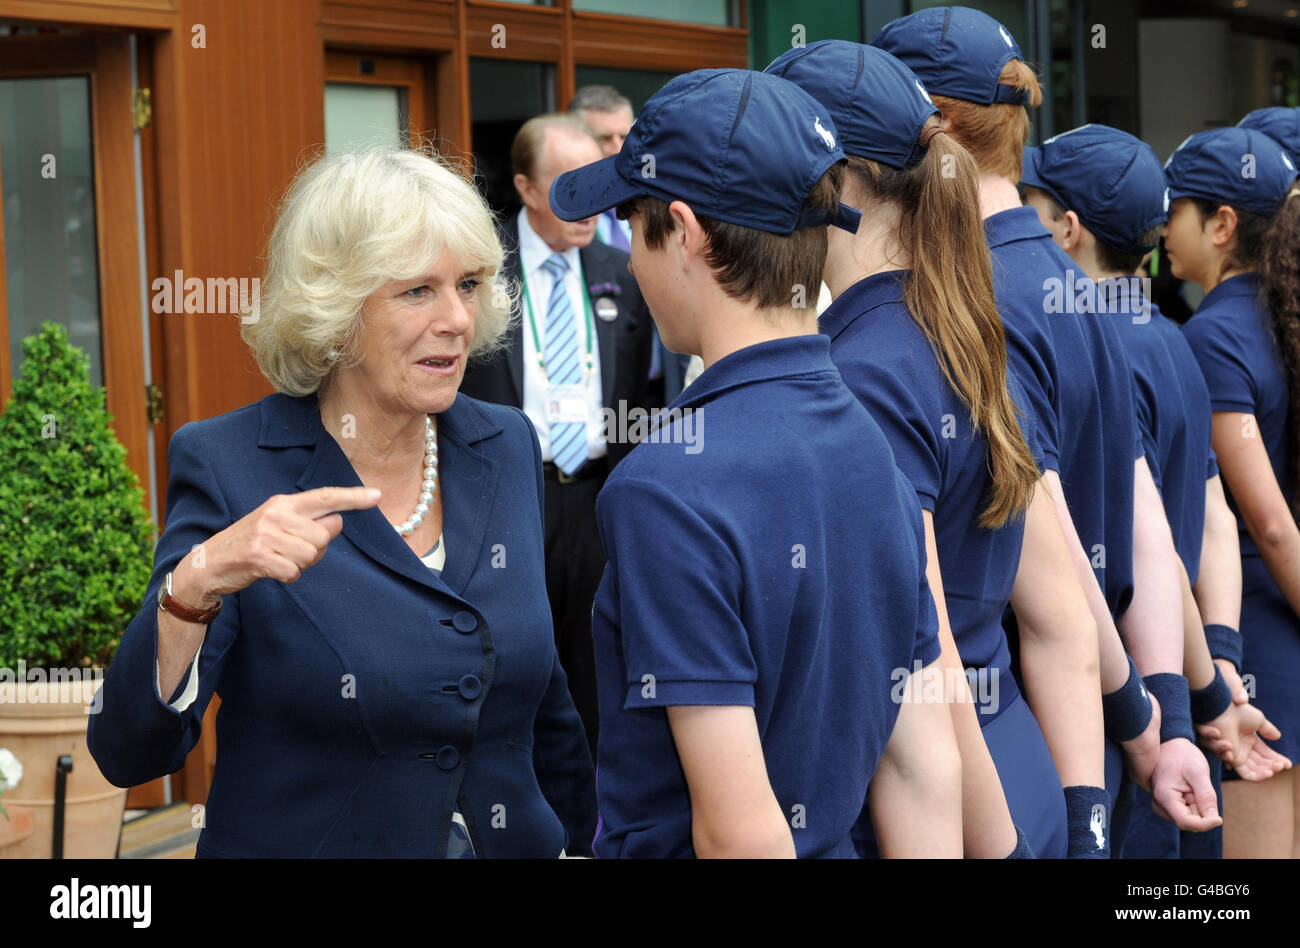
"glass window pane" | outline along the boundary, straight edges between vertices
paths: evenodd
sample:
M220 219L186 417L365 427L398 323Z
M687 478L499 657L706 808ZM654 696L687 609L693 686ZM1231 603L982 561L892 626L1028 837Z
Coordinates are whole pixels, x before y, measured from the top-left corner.
M710 25L727 26L738 25L738 16L734 0L573 0L572 6L575 11L609 13Z
M646 100L677 74L672 72L665 72L577 65L575 71L577 88L589 85L610 85L632 101L634 114L639 113Z
M103 377L91 126L88 78L83 76L0 80L0 178L3 182L3 219L5 241L10 363L14 378L21 376L22 339L37 332L46 320L67 326L71 342L89 355L92 385L103 386Z
M405 143L408 123L406 117L405 90L397 87L330 82L325 87L325 138L328 153L351 150L369 145L383 145L397 148Z
M470 58L470 88L473 148L476 167L481 176L485 197L492 208L501 213L513 213L520 206L514 186L509 152L516 132L527 119L555 109L554 68L549 64L509 60Z

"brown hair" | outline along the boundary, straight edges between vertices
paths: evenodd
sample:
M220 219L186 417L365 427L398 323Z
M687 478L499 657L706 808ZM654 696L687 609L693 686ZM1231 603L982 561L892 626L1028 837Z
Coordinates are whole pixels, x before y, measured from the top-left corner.
M1028 505L1040 473L1017 420L1017 409L1007 389L1005 336L994 296L990 259L979 211L977 169L973 158L952 137L941 132L932 136L921 162L901 171L858 156L849 156L849 173L868 195L896 204L902 211L898 236L912 267L905 291L906 307L928 339L947 382L970 411L972 426L985 435L988 470L993 480L979 525L993 529L1022 514Z
M1271 318L1271 330L1281 358L1288 387L1287 445L1289 453L1292 497L1288 498L1294 507L1300 500L1300 196L1289 194L1280 208L1271 217L1235 208L1237 223L1234 239L1224 261L1224 268L1260 271L1262 297ZM1203 225L1222 206L1221 202L1192 198Z
M1022 171L1023 149L1028 139L1029 118L1026 106L1006 103L984 105L934 94L933 99L952 135L967 149L981 172L1005 176L1018 183ZM1036 73L1026 62L1013 58L1004 65L998 83L1026 92L1028 106L1035 107L1042 103L1042 94Z
M726 295L761 308L790 308L795 293L802 288L805 299L815 305L827 253L827 228L823 225L803 227L788 235L780 235L696 215L708 242L704 258ZM645 246L652 251L661 248L676 225L666 201L650 196L642 196L620 205L617 212L622 219L639 212ZM804 208L832 213L838 209L844 162L839 162L827 171L813 187L804 201Z
M517 132L511 146L512 173L532 178L547 130L553 128L562 128L576 135L589 137L595 140L591 131L578 115L567 113L549 113L536 116L525 122Z

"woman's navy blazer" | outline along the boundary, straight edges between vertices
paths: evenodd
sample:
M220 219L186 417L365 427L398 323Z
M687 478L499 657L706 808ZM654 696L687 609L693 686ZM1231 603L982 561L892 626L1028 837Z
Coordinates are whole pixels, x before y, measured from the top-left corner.
M170 440L166 527L156 547L154 572L142 610L128 627L104 680L101 709L89 721L88 747L106 777L117 786L133 786L178 770L199 737L202 717L214 691L222 698L217 717L217 759L197 851L200 856L438 857L445 854L453 810L462 812L479 856L543 857L589 853L596 816L593 762L557 656L544 576L541 461L535 432L523 412L461 396L437 418L447 560L441 577L427 568L377 509L342 512L343 530L320 560L291 585L265 578L226 598L200 649L197 699L183 712L173 710L186 682L167 700L159 695L156 671L156 596L159 584L184 555L273 496L327 486L361 486L355 470L321 421L316 397L273 395L231 413L183 426Z

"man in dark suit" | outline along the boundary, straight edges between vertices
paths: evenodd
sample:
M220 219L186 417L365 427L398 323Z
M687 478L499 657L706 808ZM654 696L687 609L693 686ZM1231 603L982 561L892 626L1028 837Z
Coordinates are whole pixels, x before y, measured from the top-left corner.
M508 333L503 349L488 361L469 364L460 390L467 395L524 409L536 429L544 463L546 576L559 656L594 755L597 735L596 679L591 634L591 607L606 562L595 518L595 500L609 470L635 446L619 433L629 430L623 419L631 409L646 409L653 322L627 266L629 254L595 241L595 219L571 223L559 220L550 209L548 193L555 176L602 158L601 151L589 129L573 115L542 115L522 126L511 149L515 184L524 208L500 228L506 252L505 276L520 288L517 325Z

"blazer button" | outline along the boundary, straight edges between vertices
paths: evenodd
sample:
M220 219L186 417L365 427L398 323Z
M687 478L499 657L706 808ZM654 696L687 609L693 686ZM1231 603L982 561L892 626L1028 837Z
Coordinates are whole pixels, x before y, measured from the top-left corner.
M481 694L482 688L482 682L478 677L472 674L467 674L460 679L458 683L458 690L463 699L469 701L473 701Z
M459 754L457 750L454 746L448 745L441 748L437 753L436 758L436 762L439 768L448 771L453 769L459 764Z
M452 624L456 630L464 634L468 634L473 632L477 629L478 621L474 615L467 611L460 611L453 616Z

